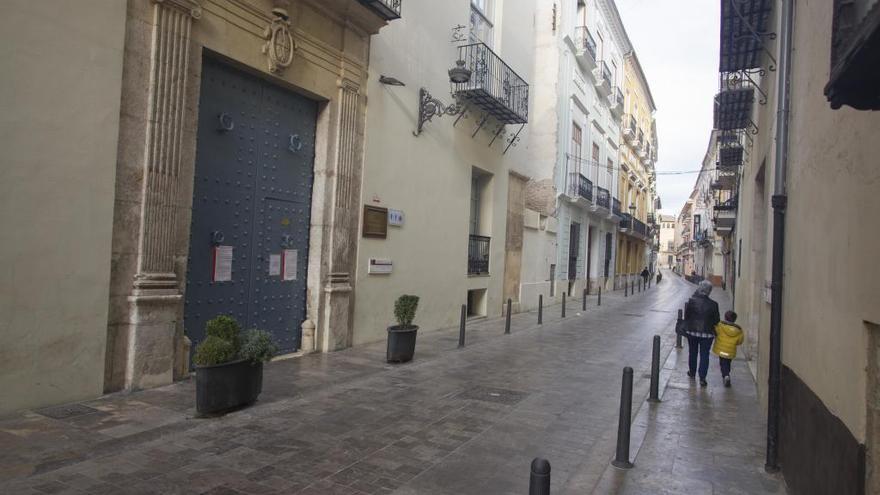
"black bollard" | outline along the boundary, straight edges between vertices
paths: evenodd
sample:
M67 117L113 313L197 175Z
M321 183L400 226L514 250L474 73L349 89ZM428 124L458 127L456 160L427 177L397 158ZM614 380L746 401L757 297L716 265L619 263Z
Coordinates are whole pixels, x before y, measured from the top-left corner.
M541 294L539 295L538 308L538 325L542 324L543 304L543 295Z
M459 341L458 348L462 348L465 347L466 318L467 306L462 304L461 308L460 319L460 326Z
M624 285L624 291L625 289L624 296L627 297L628 297L628 292L629 286L627 282L625 280Z
M634 295L635 293L635 283L633 280L631 283L630 289L630 293Z
M546 459L540 458L535 458L531 463L529 487L529 495L550 495L550 478L551 468L550 464Z
M597 305L600 306L601 306L601 301L602 291L601 284L598 289L598 296Z
M638 283L638 288L639 294L642 290L643 279L639 277Z
M677 332L676 333L676 342L675 346L677 349L681 349L683 347L682 342L682 335ZM683 313L681 309L678 310L676 329L677 327L678 329L678 323L682 321L682 313Z
M587 303L587 299L588 291L586 288L583 290L582 301L582 310L585 311L586 309Z
M619 422L616 455L612 463L614 467L625 469L633 468L633 464L629 460L629 456L631 421L632 399L633 371L631 367L625 367L623 370L620 404Z
M655 335L653 339L652 360L650 382L650 389L648 402L658 403L660 402L659 395L660 351L660 347L661 339L659 335Z
M505 329L504 333L506 334L510 334L511 314L511 310L512 300L508 297L507 304L506 318L505 325Z
M567 293L563 292L562 296L561 313L561 317L565 319L566 313L566 303Z

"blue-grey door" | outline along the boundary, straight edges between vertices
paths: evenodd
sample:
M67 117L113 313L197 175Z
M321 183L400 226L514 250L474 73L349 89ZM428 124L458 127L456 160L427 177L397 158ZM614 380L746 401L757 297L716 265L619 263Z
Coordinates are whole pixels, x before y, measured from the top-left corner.
M313 101L206 57L202 72L195 171L184 321L186 333L195 345L204 338L204 326L209 319L222 314L234 316L245 328L259 328L271 332L284 353L300 348L302 323L305 318L308 247L317 104ZM232 249L231 275L223 262L223 256Z

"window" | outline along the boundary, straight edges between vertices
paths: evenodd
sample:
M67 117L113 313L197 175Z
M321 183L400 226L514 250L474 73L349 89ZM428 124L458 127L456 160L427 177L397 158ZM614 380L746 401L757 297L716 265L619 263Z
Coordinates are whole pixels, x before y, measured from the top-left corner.
M831 48L831 64L830 79L824 90L832 109L838 109L844 104L860 110L880 110L880 73L876 69L876 55L880 47L880 4L875 0L834 0L833 5Z
M582 130L576 123L572 123L572 131L571 154L578 172L584 173L581 169L582 138Z
M491 48L493 45L493 0L471 0L470 31L470 42L482 42Z
M472 235L479 235L479 220L481 207L480 196L481 188L479 176L472 174L471 187L471 197L470 226L469 233Z

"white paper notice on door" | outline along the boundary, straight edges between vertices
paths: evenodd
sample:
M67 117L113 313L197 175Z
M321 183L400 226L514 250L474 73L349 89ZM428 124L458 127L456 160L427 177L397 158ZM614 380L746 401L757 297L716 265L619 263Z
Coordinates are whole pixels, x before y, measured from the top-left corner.
M226 282L232 280L233 246L215 246L213 249L213 259L212 280L215 282Z
M282 279L286 281L292 280L296 280L297 278L298 250L285 249L287 250L283 250L282 269Z
M269 276L277 276L281 275L282 260L280 254L270 254L269 259Z

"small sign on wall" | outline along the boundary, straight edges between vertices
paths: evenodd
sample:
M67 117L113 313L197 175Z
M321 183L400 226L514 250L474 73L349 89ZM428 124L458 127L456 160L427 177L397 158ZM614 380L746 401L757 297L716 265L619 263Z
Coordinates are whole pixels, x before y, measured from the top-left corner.
M282 275L282 279L285 281L297 280L298 256L298 251L296 250L287 249L283 251L282 268L281 267Z
M232 280L233 246L213 246L212 267L212 282L226 282Z
M378 238L385 239L387 236L388 216L388 212L387 208L378 207L369 205L364 205L363 222L363 237L368 238Z
M388 209L388 225L393 226L401 227L404 223L404 213L402 210Z
M393 264L391 259L375 258L369 258L368 274L389 274L392 272Z
M280 254L270 254L269 259L269 267L268 276L277 276L281 275L281 270L282 260Z

